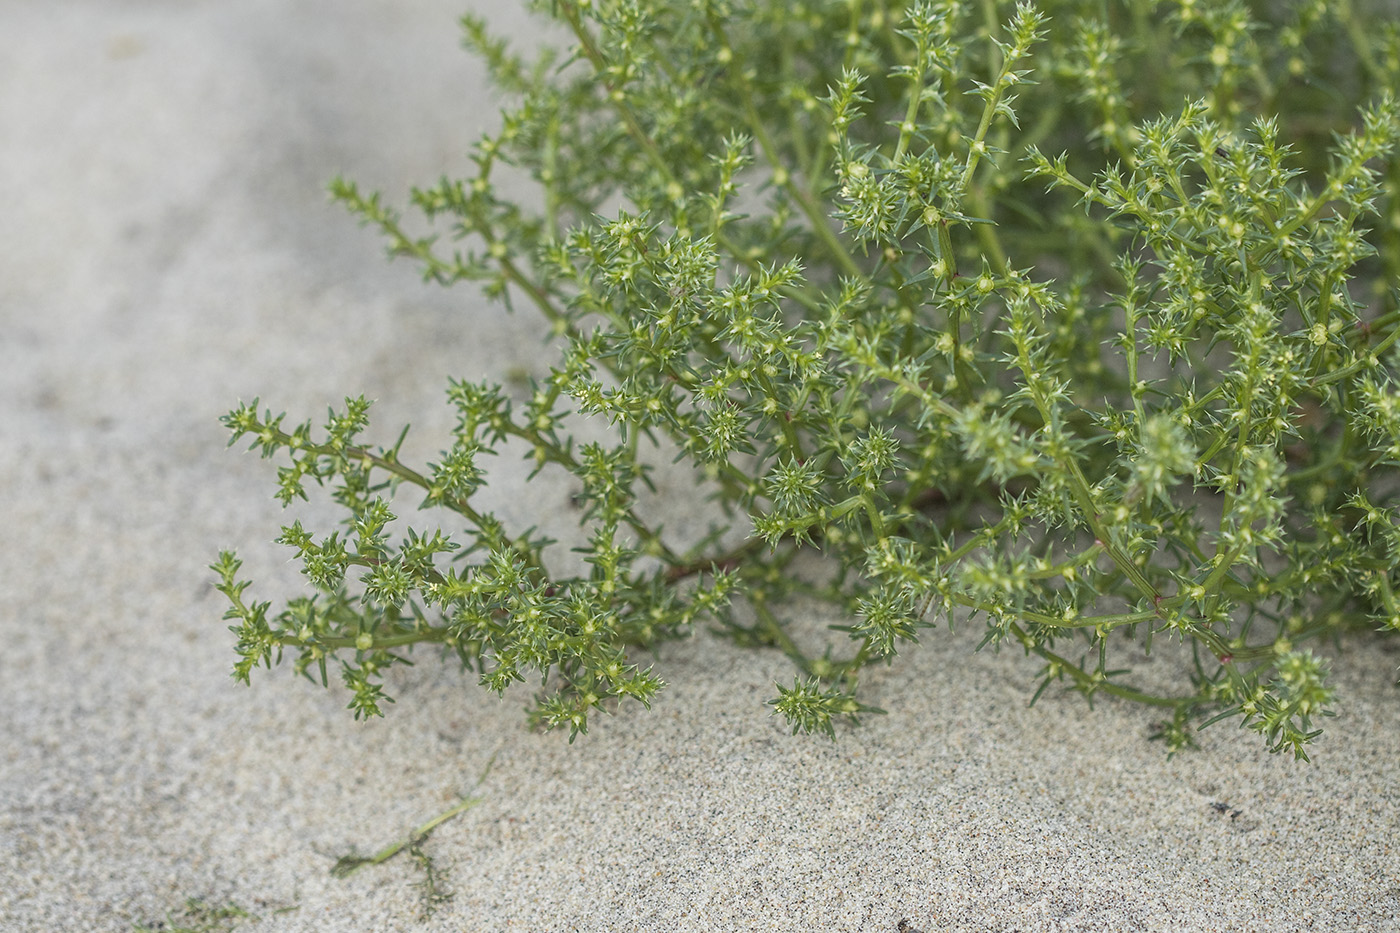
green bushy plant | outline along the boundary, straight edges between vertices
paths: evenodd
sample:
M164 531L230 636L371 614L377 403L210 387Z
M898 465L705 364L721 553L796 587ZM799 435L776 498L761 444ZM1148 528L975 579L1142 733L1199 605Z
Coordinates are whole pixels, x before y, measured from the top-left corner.
M988 646L1014 645L1039 661L1039 683L1161 706L1166 747L1179 750L1201 724L1231 717L1301 758L1334 698L1317 642L1349 628L1400 629L1400 389L1398 378L1400 31L1393 13L1352 0L1043 0L1035 6L992 0L557 0L537 6L569 27L573 46L525 62L468 16L465 37L512 105L472 154L476 174L411 193L437 235L414 237L380 198L338 179L331 192L438 283L480 282L489 296L540 311L558 359L521 400L494 383L452 382L447 395L458 422L438 461L418 468L363 440L369 402L351 398L319 431L244 403L223 419L235 438L282 458L278 496L287 504L321 485L348 511L344 529L323 534L293 523L282 530L316 593L278 610L248 599L232 552L216 563L238 638L237 678L290 652L297 670L325 682L334 659L357 717L381 713L383 672L419 642L454 656L493 691L538 678L533 721L584 732L592 711L628 697L647 705L663 682L638 652L707 622L744 644L775 646L793 658L798 676L771 701L796 730L833 732L833 721L870 711L856 691L863 668L888 659L942 619L979 619ZM484 457L523 441L535 474L568 474L587 530L582 572L564 573L541 532L507 527L480 504ZM654 446L696 473L721 522L702 540L679 540L643 514ZM1141 690L1114 657L1167 642L1186 650L1193 675L1169 696ZM829 598L849 620L823 652L803 651L783 614L797 592ZM537 182L538 206L502 199L493 181L507 168ZM611 442L576 442L570 425L606 418ZM799 574L793 558L816 549L828 574Z

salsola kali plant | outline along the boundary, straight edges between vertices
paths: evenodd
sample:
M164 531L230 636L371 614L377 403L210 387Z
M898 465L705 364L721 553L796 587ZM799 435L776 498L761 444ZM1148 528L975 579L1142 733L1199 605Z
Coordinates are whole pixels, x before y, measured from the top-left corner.
M458 425L437 462L417 467L361 440L370 403L353 398L318 431L243 403L223 423L265 456L285 455L277 495L286 504L323 485L347 512L344 529L321 535L294 522L281 531L316 592L277 611L248 599L232 552L215 564L238 639L238 679L290 652L297 670L324 682L334 658L357 716L381 714L384 672L420 642L454 655L492 691L537 678L533 722L584 732L591 712L628 697L647 705L664 683L637 655L706 621L743 644L781 648L799 672L770 702L797 731L833 733L833 721L874 710L857 695L858 677L942 620L985 624L984 645L1013 645L1039 661L1039 683L1159 706L1167 749L1187 747L1199 725L1231 717L1302 759L1333 699L1326 661L1309 646L1355 627L1400 630L1400 388L1397 351L1400 260L1400 30L1393 9L1349 0L1043 0L1037 5L986 0L554 0L536 5L569 28L573 46L525 62L468 16L465 37L512 105L472 154L476 174L412 192L412 202L440 235L416 237L382 200L338 179L331 192L437 283L481 282L489 296L539 310L559 355L527 392L469 380L449 385ZM510 528L481 505L484 457L522 441L535 475L568 475L588 538L571 575L541 532ZM714 503L713 533L680 541L659 525L649 477L670 454ZM1184 649L1190 682L1163 696L1138 687L1114 657L1167 645ZM824 650L805 650L786 616L802 593L828 598L847 621ZM535 179L537 202L505 201L492 183L503 167ZM608 423L608 442L576 442L569 424ZM395 513L414 506L433 514L406 528Z

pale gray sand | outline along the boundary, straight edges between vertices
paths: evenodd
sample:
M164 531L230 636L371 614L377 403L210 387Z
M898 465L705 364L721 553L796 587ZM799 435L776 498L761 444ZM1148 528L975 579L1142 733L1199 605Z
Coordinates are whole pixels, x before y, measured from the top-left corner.
M1027 711L1035 665L1017 656L972 655L975 632L937 633L869 683L868 699L892 711L832 742L789 736L761 705L791 670L780 656L744 652L706 636L662 650L660 671L672 683L651 713L627 709L575 744L524 731L520 695L498 702L428 656L392 682L399 701L385 721L353 723L341 692L316 689L281 669L245 689L230 680L231 646L205 564L234 544L267 596L296 592L300 579L277 547L270 464L225 449L215 417L242 396L317 418L346 392L376 396L380 442L412 419L409 456L432 456L450 419L440 396L448 375L471 378L545 366L530 317L508 318L464 288L449 294L421 286L412 267L384 265L379 242L323 199L324 181L341 170L401 200L409 185L464 169L467 145L495 119L475 65L458 50L454 21L464 0L396 4L363 0L156 3L12 0L0 6L0 489L0 696L8 706L0 746L0 930L127 931L197 898L262 914L254 930L895 930L899 920L932 930L1400 930L1400 708L1393 683L1400 643L1360 641L1337 662L1344 700L1310 767L1265 754L1257 740L1226 725L1204 734L1203 750L1169 761L1147 737L1149 710L1051 695ZM438 829L426 846L456 898L421 920L420 870L404 857L340 881L327 873L336 855L379 848L467 792L494 754L478 806ZM561 511L568 490L543 487L521 502L519 476L508 472L491 496L506 518Z

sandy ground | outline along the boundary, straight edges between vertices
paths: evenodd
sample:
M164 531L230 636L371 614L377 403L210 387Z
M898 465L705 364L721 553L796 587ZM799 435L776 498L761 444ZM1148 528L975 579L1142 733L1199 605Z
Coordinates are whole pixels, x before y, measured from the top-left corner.
M705 635L662 650L659 669L671 684L651 713L626 709L574 745L524 730L521 694L498 701L431 657L392 680L398 702L386 720L354 723L340 691L314 688L282 668L243 688L230 680L231 643L206 566L220 548L237 545L267 598L299 592L300 578L272 539L281 520L267 462L225 448L217 414L253 395L300 420L355 392L375 397L379 443L413 420L406 458L432 457L451 421L441 394L449 376L477 379L547 366L532 318L507 316L469 292L425 288L411 267L383 263L380 242L324 199L324 182L341 171L400 200L411 184L466 170L466 148L496 117L476 65L458 50L455 18L467 0L256 0L209 2L6 0L0 7L0 529L0 931L124 931L160 921L191 898L260 915L238 927L265 931L494 930L658 930L895 931L901 919L921 930L1400 930L1400 708L1394 683L1400 644L1350 642L1335 661L1344 700L1310 766L1266 754L1255 737L1224 725L1204 734L1202 750L1170 760L1147 740L1152 712L1110 701L1089 715L1079 698L1051 695L1027 710L1036 665L1013 654L973 654L976 633L938 631L870 682L869 700L891 711L833 742L789 736L762 704L791 670L780 656L742 651ZM473 808L439 828L423 848L455 896L427 915L421 866L404 856L341 880L328 872L338 855L382 847L468 793L494 756ZM567 488L522 486L520 470L503 470L489 502L510 522L564 510ZM303 513L324 529L335 513L314 506ZM693 507L680 485L670 490L678 515ZM523 36L519 13L493 13Z

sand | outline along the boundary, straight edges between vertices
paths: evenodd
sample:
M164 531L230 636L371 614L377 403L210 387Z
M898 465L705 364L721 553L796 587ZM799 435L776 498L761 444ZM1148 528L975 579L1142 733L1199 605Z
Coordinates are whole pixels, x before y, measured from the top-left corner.
M264 599L302 592L296 568L272 541L282 520L268 463L226 447L217 415L254 395L299 421L356 392L378 399L371 439L385 443L412 420L405 457L421 462L446 444L445 381L543 372L552 358L529 314L509 316L470 290L426 287L410 265L384 263L381 242L325 199L324 183L341 172L402 202L410 185L467 170L466 149L496 118L479 69L458 47L455 19L466 1L246 0L241 3L11 0L0 6L0 522L0 696L0 930L123 931L180 917L188 898L258 914L236 928L262 931L687 930L859 931L934 930L1400 930L1400 709L1394 684L1400 643L1358 638L1334 654L1342 698L1310 765L1267 754L1256 737L1224 724L1202 734L1202 748L1167 761L1144 708L1050 693L1028 710L1037 665L1013 652L974 654L977 631L939 629L868 681L867 700L890 711L830 740L790 736L763 704L792 670L778 654L740 650L707 634L661 649L657 668L670 684L650 712L627 707L575 743L524 729L525 692L498 700L428 654L391 680L398 701L383 721L353 722L340 689L322 690L279 668L244 688L229 678L233 648L207 566L221 547L237 546ZM470 793L481 799L422 844L451 900L426 901L423 864L405 855L341 879L329 874L338 855L383 847ZM568 511L566 485L523 486L523 466L502 464L488 502L510 523ZM680 522L702 509L681 481L661 487ZM336 514L322 503L297 513L327 531ZM532 35L517 11L491 13L517 35Z

